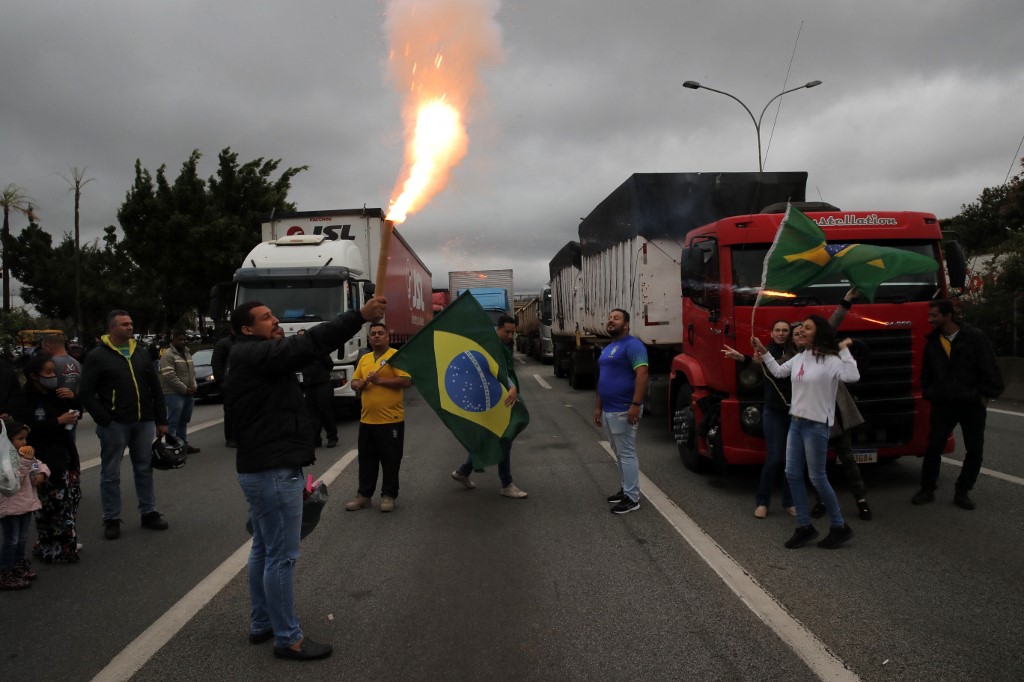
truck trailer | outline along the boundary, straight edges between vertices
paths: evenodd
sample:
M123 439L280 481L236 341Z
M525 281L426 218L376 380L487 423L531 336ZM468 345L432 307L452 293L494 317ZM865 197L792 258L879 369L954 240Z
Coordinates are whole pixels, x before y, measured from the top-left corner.
M489 316L494 325L501 315L513 315L513 269L495 270L453 271L449 272L449 284L450 300L454 300L465 291L469 291Z
M373 292L380 249L380 238L385 212L378 208L362 208L271 215L262 225L262 242L254 247L234 274L231 298L236 306L251 299L261 301L273 310L286 334L291 335L351 309L357 309L375 293L385 295L389 304L385 323L389 329L392 345L399 347L434 317L429 296L431 273L398 231L394 230L383 292ZM356 403L358 399L350 384L356 360L369 348L365 328L333 354L334 367L331 374L335 398L341 402Z

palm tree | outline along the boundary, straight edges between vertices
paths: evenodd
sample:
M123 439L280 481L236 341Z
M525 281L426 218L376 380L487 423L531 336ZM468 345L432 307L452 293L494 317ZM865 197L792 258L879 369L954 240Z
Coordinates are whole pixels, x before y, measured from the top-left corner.
M81 337L82 320L81 301L80 261L81 257L80 240L80 203L82 187L95 179L93 178L85 179L85 173L87 166L81 169L76 166L69 169L72 178L61 176L69 186L69 191L74 191L75 207L74 225L75 245L75 259L74 263L75 273L75 308L76 312L75 323L76 336Z
M32 200L22 188L12 183L5 186L0 194L0 205L3 209L3 219L2 232L0 232L0 243L3 249L2 294L2 308L4 313L9 313L11 309L10 300L10 269L6 261L9 251L11 240L9 226L9 216L12 209L28 217L30 221L35 221L33 210Z

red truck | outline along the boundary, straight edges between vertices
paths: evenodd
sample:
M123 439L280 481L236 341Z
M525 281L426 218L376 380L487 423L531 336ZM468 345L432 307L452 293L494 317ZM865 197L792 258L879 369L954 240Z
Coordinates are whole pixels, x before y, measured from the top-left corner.
M682 351L672 359L668 390L669 412L682 463L691 470L761 463L765 459L761 421L764 377L758 364L742 365L722 356L723 343L749 354L751 333L766 342L774 320L799 321L814 313L828 319L851 285L840 278L819 282L786 298L764 299L754 310L766 256L783 218L785 203L763 209L761 213L731 216L688 231L682 249L680 272L683 329ZM830 243L869 243L909 250L933 257L947 267L930 274L898 277L879 286L873 303L856 302L839 329L839 336L862 341L868 350L860 381L848 386L867 422L852 432L857 461L867 462L924 453L928 429L929 404L921 399L920 366L925 334L930 330L927 320L928 301L948 297L949 282L962 287L967 268L958 244L944 250L942 231L935 215L920 212L842 211L826 204L796 204L823 229Z

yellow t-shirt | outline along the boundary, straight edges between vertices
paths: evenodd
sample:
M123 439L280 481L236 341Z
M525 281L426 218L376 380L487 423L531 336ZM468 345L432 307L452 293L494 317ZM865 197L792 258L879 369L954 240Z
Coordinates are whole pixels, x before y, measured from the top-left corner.
M389 424L404 421L404 389L386 387L371 383L366 383L361 391L361 422L369 424ZM379 358L375 358L372 351L365 354L360 358L352 378L362 380L371 372L376 370L381 378L398 377L411 377L408 373L393 367L389 364L380 364L398 351L389 347Z

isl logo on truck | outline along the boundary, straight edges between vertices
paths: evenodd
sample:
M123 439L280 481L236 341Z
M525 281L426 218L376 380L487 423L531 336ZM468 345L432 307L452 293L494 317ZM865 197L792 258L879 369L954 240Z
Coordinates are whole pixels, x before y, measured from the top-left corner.
M407 260L406 269L408 273L407 280L407 298L411 309L420 310L425 310L425 302L423 290L423 281L421 273L413 268L412 263Z
M351 234L351 224L344 225L317 225L313 227L313 235L324 235L327 240L354 240L355 236ZM294 225L288 228L286 232L287 236L304 235L306 230L300 225Z

